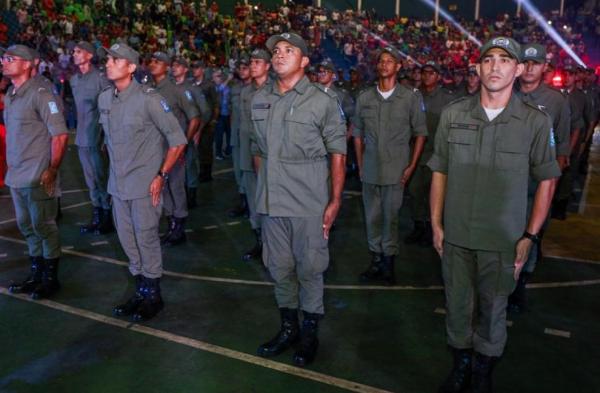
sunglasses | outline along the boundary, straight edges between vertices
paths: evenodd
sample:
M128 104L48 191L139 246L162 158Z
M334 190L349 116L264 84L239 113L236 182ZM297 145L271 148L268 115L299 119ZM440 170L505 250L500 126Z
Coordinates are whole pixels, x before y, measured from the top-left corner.
M1 61L4 62L8 63L12 63L16 61L25 61L25 59L19 58L9 55L5 55L1 57Z

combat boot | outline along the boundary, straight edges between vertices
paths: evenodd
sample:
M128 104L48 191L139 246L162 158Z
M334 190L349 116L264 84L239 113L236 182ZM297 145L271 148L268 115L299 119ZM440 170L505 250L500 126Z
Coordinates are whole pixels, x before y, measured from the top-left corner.
M254 231L256 239L256 243L253 248L249 250L243 254L242 258L244 261L248 261L252 259L258 259L262 257L262 248L263 246L261 234L261 230L259 229L255 229Z
M159 237L161 245L165 245L164 244L169 238L172 234L176 224L173 216L166 216L167 222L168 222L168 226L167 230L164 234Z
M185 232L184 227L185 218L172 217L173 222L171 234L163 241L163 246L168 247L178 245L187 241Z
M113 224L112 217L112 213L111 209L101 209L101 215L99 224L96 229L95 234L105 234L112 233L115 229Z
M293 361L296 366L303 367L313 362L316 356L319 344L318 335L318 323L321 316L320 314L316 314L303 312L304 318L300 334L300 342L297 350L293 356Z
M372 258L370 266L367 270L360 274L359 279L362 282L366 282L377 279L381 278L382 274L382 263L383 255L378 253L372 253Z
M248 217L248 206L246 196L245 194L239 194L240 196L240 201L239 205L234 208L229 210L227 215L231 218L241 217L244 216Z
M274 338L268 342L260 345L257 351L257 354L262 357L270 357L275 356L281 353L297 342L299 338L299 332L298 309L280 308L281 322L281 326L280 330Z
M118 305L113 309L113 314L116 316L128 316L133 314L137 309L144 299L143 294L144 283L143 276L140 274L134 276L135 284L135 292L133 296L128 299L125 303Z
M421 239L425 231L425 222L421 221L414 221L414 227L411 233L405 237L404 242L406 244L414 244L418 243Z
M452 370L441 387L439 388L438 393L459 393L464 392L470 386L472 370L472 359L473 353L472 349L460 349L452 348L454 363Z
M59 260L57 257L52 259L44 259L42 273L42 278L41 282L31 293L31 299L37 299L48 298L57 292L60 288L60 284L57 277L58 271Z
M516 284L516 287L512 294L509 296L508 301L507 311L517 313L524 311L526 307L526 285L529 280L531 276L531 273L522 271Z
M34 257L30 257L30 274L25 280L20 283L12 283L8 289L10 293L18 294L19 293L31 293L42 281L42 274L44 262L43 257L39 256Z
M492 393L492 372L497 358L495 357L486 356L480 353L476 353L475 356L472 369L472 393Z
M391 256L384 256L381 265L381 277L386 285L396 285L395 272L395 256L393 255Z
M100 207L94 207L93 210L92 214L92 218L89 224L83 225L80 228L80 233L83 234L92 233L92 234L96 233L96 231L99 225L100 225L102 213L102 208Z
M160 278L151 278L143 277L144 282L142 290L143 299L132 316L133 321L137 322L150 320L158 314L164 307L164 303L161 296L160 283Z

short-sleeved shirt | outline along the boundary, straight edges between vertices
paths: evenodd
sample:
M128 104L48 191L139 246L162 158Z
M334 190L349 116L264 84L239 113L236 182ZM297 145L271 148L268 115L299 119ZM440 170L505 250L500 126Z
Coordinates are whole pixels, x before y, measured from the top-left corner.
M99 114L97 104L99 94L106 88L110 86L110 83L104 75L94 67L91 67L86 74L78 73L71 77L70 82L73 93L77 115L77 130L75 140L75 144L81 147L96 147L100 145L102 140L101 127L99 124Z
M584 112L586 105L586 100L585 96L583 92L577 88L574 88L570 93L568 89L562 89L562 91L567 97L569 103L571 116L571 132L578 129L583 133L585 127Z
M355 109L355 104L354 100L348 91L333 84L330 88L337 96L347 122L351 120L354 115Z
M447 106L442 113L435 141L435 152L427 165L433 170L447 175L447 182L444 211L445 240L452 244L470 249L496 251L513 251L516 243L526 229L526 215L528 184L530 176L535 182L560 176L561 172L557 163L550 116L535 107L524 103L520 98L513 94L506 108L494 120L489 121L478 96L465 97Z
M391 185L398 184L409 161L408 152L408 147L412 136L427 136L425 108L421 94L417 89L411 89L397 84L394 91L390 97L384 99L378 91L376 86L371 87L361 93L357 99L355 115L352 120L354 138L359 136L363 139L365 148L363 158L363 182L378 185Z
M190 120L194 118L199 118L200 114L191 91L187 89L182 85L177 85L170 79L165 77L165 78L155 85L155 90L163 97L171 111L178 121L180 126L183 131L184 135L186 135L187 126Z
M421 91L426 111L425 113L428 136L424 149L419 161L419 165L426 165L433 153L435 136L436 131L443 108L448 104L457 98L453 92L442 87L437 87L430 92L423 90Z
M15 188L23 188L39 186L41 175L50 165L51 157L51 138L68 132L63 114L56 98L50 90L36 78L30 78L16 90L12 85L5 96L3 113L6 130L6 155L8 170L6 174L5 183L9 186Z
M241 93L242 89L248 85L241 81L237 81L231 86L229 98L230 101L229 106L231 109L231 146L239 146L240 121Z
M186 144L186 139L182 129L164 98L153 89L140 85L137 81L133 80L126 90L117 93L115 89L109 88L103 91L99 98L100 123L103 127L110 160L110 168L108 186L108 193L123 200L131 200L147 197L149 193L149 187L153 179L157 174L163 162L167 148Z
M184 80L183 82L175 84L184 91L183 92L188 100L191 93L192 100L194 103L199 114L199 115L203 125L210 120L211 113L205 96L201 89L194 86L190 80Z
M253 97L257 90L261 89L274 82L270 79L268 79L263 85L259 87L253 82L243 87L240 93L240 119L239 136L240 158L240 169L243 171L248 171L253 172L254 168L251 147L251 135L253 132L253 127L251 111L252 106L251 103Z
M214 116L220 105L220 96L218 92L214 83L206 79L199 82L195 81L191 84L194 86L193 93L197 94L199 93L197 89L203 94L206 101L209 109L210 115L206 120L206 122L216 120L215 116Z
M571 124L569 103L566 97L559 91L542 83L536 89L528 93L518 91L517 94L523 101L537 107L548 114L551 118L553 123L553 129L556 145L556 150L557 156L569 156L570 148L570 128Z
M251 138L252 144L252 153L261 157L261 165L258 173L256 202L258 213L279 217L313 217L322 215L329 200L329 178L328 153L346 154L346 128L336 96L313 84L304 76L291 90L281 95L275 82L255 92L251 102L251 114L254 127Z

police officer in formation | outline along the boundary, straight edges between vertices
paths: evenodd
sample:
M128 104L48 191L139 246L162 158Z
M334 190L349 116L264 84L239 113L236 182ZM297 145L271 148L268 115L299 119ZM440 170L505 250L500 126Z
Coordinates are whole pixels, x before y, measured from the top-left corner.
M93 210L92 218L90 223L81 227L81 233L89 233L104 234L113 231L110 197L107 191L108 167L108 161L103 146L104 142L101 127L99 123L98 98L101 91L111 85L106 78L91 62L95 53L95 47L88 42L80 41L73 50L73 61L80 71L70 78L70 83L74 97L77 115L77 129L75 141L86 184L88 188Z
M134 321L146 320L155 316L164 306L161 295L160 284L163 268L158 228L163 204L164 191L171 170L175 168L187 144L186 136L167 100L154 89L140 84L132 77L139 63L139 53L124 44L113 44L107 51L106 74L114 85L101 92L98 102L100 116L110 160L108 191L112 197L114 220L120 242L129 260L129 269L135 280L135 293L126 302L115 307L113 311L116 316L131 316ZM160 86L166 82L157 69L167 66L155 64L153 75ZM155 56L163 64L163 57Z
M361 281L383 280L387 285L395 284L394 260L399 251L398 238L399 211L402 205L404 188L416 169L427 137L425 110L421 93L417 89L404 87L397 83L397 74L401 67L399 51L391 47L387 47L378 54L377 70L379 77L377 85L366 89L357 98L355 114L352 122L356 153L362 184L362 191L369 251L372 255L370 266L360 276ZM414 136L414 142L411 155L410 141Z
M8 169L5 180L10 189L15 211L18 228L26 239L30 261L30 274L23 282L10 284L9 289L10 293L29 293L33 299L46 298L55 293L60 287L57 275L60 253L60 237L55 219L57 210L57 195L59 191L58 171L67 147L68 137L65 121L56 99L46 85L35 78L30 77L36 55L32 49L23 45L14 45L7 48L2 57L3 75L11 80L12 84L5 95L3 116L6 129L6 148Z
M335 66L331 61L325 60L318 64L317 81L326 88L332 90L337 96L344 114L345 119L349 122L349 121L354 115L355 104L353 98L346 90L335 83Z
M524 66L523 72L519 78L519 88L516 93L524 102L537 107L548 114L552 120L556 157L559 166L562 172L567 168L569 156L570 130L570 112L568 100L557 90L542 83L543 76L546 69L546 48L539 44L527 44L522 47L522 59ZM526 263L519 277L516 288L510 296L508 301L509 311L520 312L526 305L525 286L531 277L537 263L541 258L541 241L544 230L547 224L547 219L539 235L539 243L533 243ZM528 193L528 217L529 217L538 183L530 178Z
M250 224L255 237L255 245L241 256L244 261L261 258L263 247L261 225L261 216L257 213L256 200L257 175L256 173L252 156L250 139L253 131L253 127L251 111L252 107L251 102L256 92L272 82L269 76L271 55L265 50L261 49L257 49L251 52L249 65L251 79L251 83L243 87L240 93L240 114L239 137L239 145L240 165L242 186L246 193L249 215Z
M523 71L520 45L511 38L497 37L483 45L477 69L482 81L480 96L465 97L450 104L442 112L436 136L434 153L428 164L433 172L431 191L431 216L435 248L441 257L447 309L446 321L447 339L454 356L454 366L449 376L440 388L439 392L463 392L471 385L471 392L492 392L492 370L497 358L502 355L507 340L506 323L507 298L512 291L548 213L555 185L555 180L561 173L556 160L556 150L551 118L536 105L526 104L513 92L513 84ZM530 218L526 221L528 176L538 182Z
M303 72L309 61L307 43L296 33L282 33L269 38L266 45L272 54L272 66L277 76L276 82L256 91L251 102L251 113L254 129L252 136L252 150L258 175L256 196L257 212L262 215L263 247L263 259L275 283L275 295L281 318L281 328L275 337L258 348L258 355L266 357L275 356L299 341L298 348L293 357L294 365L305 366L314 360L318 346L318 325L325 312L323 302L323 272L327 269L329 260L328 240L331 227L339 211L345 176L346 125L335 94L319 85L311 83ZM299 308L304 317L300 328L298 315Z
M149 69L156 92L162 96L170 110L178 121L186 139L191 142L200 124L200 114L195 103L191 92L182 85L177 85L169 78L168 74L171 63L170 57L165 52L154 52L149 63ZM163 205L164 213L168 220L168 230L161 238L161 244L165 246L172 246L180 244L186 241L184 224L188 214L185 186L185 156L181 156L169 172L169 177L165 181L165 186L163 190Z

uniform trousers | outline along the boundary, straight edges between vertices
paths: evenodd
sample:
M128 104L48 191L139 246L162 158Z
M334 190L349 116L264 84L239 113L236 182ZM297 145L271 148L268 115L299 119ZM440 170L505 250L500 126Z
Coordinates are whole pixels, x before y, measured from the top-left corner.
M387 256L397 255L399 250L398 241L398 233L399 211L402 205L404 188L401 183L390 185L376 185L363 182L362 189L362 193L369 250L374 253L383 254Z
M82 168L86 184L89 190L90 199L94 207L110 210L110 196L107 191L107 182L108 162L106 154L102 152L97 146L85 147L79 146L78 153Z
M261 215L257 214L256 203L257 175L254 171L242 171L242 186L246 193L247 203L248 201L249 218L252 229L261 229Z
M166 216L173 216L177 218L184 218L188 216L187 203L185 189L185 161L179 158L169 173L168 179L165 183L162 193L164 211Z

